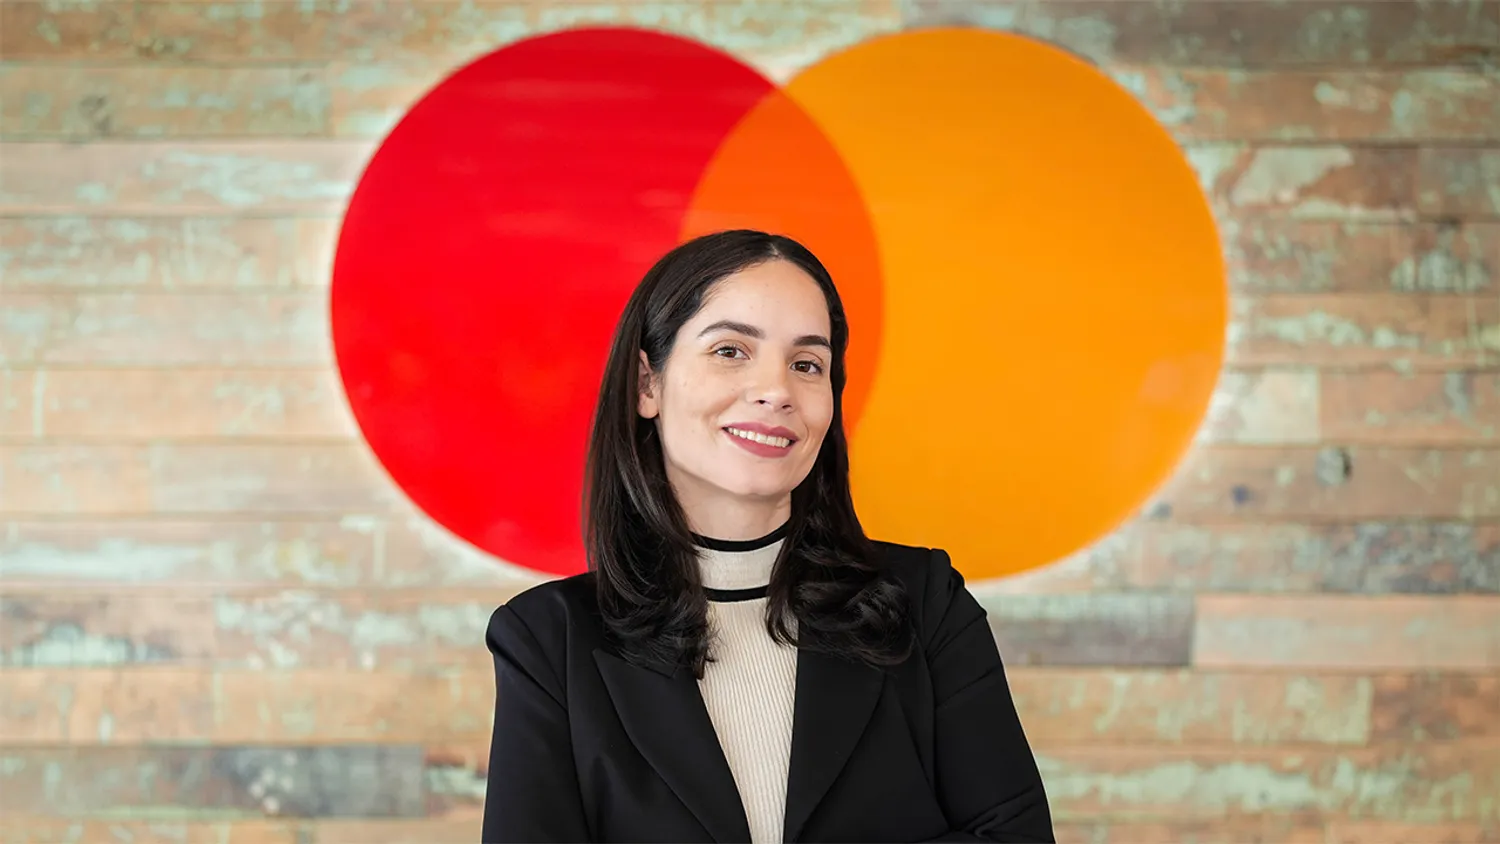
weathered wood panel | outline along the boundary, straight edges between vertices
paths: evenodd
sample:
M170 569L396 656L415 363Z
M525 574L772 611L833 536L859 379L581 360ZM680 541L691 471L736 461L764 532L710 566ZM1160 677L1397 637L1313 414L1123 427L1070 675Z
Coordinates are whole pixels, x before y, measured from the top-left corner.
M60 216L0 218L0 287L43 292L106 288L196 291L205 288L279 288L326 284L338 222L329 218L181 218Z
M1323 667L1362 669L1500 670L1500 596L1353 596L1343 597L1220 595L1201 594L1197 597L1192 664L1206 668L1266 667L1311 669Z

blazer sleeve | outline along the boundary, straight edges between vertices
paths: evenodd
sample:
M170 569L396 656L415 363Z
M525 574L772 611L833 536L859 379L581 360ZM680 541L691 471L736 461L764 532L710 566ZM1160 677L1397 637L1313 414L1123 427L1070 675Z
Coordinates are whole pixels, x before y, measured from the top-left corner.
M945 551L935 548L923 601L923 641L934 690L934 760L937 797L954 829L932 841L1033 843L1055 841L1050 810L1039 770L1017 713L998 650L984 610L969 591Z
M512 608L502 605L491 617L485 642L493 657L496 682L496 700L482 826L482 841L488 844L503 842L583 842L589 838L572 750L566 699L561 681L532 630Z

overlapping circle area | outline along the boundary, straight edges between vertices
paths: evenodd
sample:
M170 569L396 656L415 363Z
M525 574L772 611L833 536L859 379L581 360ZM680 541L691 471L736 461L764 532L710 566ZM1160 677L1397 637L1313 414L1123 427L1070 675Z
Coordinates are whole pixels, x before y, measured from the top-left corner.
M697 234L741 226L782 232L803 241L828 265L846 303L852 329L846 408L856 505L874 538L946 548L971 580L1000 576L1051 563L1092 543L1128 519L1172 472L1192 442L1219 376L1227 313L1222 257L1209 206L1176 143L1134 98L1091 65L1060 49L1021 36L963 28L916 30L873 39L827 57L780 86L725 51L660 31L609 27L551 32L506 46L463 66L420 99L379 145L351 197L337 244L331 294L332 341L343 386L358 427L389 477L422 511L453 534L504 561L550 576L585 570L579 526L586 441L611 334L633 286L661 253Z

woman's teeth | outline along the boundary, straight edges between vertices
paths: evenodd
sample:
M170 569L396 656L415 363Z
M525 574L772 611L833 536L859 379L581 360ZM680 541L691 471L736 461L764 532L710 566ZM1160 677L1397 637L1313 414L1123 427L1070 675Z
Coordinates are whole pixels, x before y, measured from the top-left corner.
M758 433L745 431L730 427L725 429L730 433L741 438L783 448L789 447L792 441L786 438L766 435Z

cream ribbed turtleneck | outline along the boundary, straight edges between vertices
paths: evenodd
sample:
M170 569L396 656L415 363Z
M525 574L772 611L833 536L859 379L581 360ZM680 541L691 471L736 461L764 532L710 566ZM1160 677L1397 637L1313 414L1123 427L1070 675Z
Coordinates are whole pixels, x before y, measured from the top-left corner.
M767 632L765 587L784 540L784 528L758 540L728 542L698 537L702 582L708 592L712 658L698 685L745 808L753 844L782 841L793 719L797 657L797 649L776 643Z

